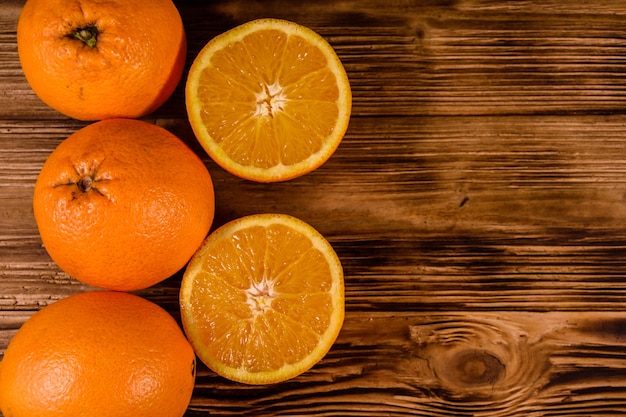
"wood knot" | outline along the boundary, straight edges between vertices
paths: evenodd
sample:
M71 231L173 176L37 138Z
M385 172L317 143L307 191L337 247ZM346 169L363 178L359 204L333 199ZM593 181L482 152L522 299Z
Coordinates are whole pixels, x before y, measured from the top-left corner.
M516 322L508 320L500 315L471 316L451 314L450 315L430 316L428 320L409 327L409 336L414 345L414 355L426 363L426 368L420 370L423 378L429 382L431 392L435 392L444 401L479 407L486 401L503 404L522 400L533 393L537 385L542 383L542 377L550 365L541 349L528 343L527 331Z
M444 361L438 361L435 365L434 371L440 379L444 380L449 384L461 387L472 387L486 385L493 385L499 380L504 373L505 367L503 363L493 354L487 351L468 349L448 353Z

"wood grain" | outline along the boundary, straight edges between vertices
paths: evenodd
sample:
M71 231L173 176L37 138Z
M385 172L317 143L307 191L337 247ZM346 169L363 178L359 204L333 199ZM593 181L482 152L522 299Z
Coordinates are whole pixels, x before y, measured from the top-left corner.
M222 384L211 374L199 373L197 391L202 394L190 404L189 416L200 416L207 408L221 415L236 415L253 409L255 415L343 415L368 416L391 415L450 416L519 416L570 415L575 416L618 415L623 411L625 358L626 352L622 332L626 315L619 313L488 313L467 315L462 313L407 314L349 314L350 327L344 330L336 347L320 365L304 376L278 387L265 387L252 390L233 384Z
M366 0L285 2L232 0L209 2L177 1L190 40L187 66L209 38L257 16L287 18L309 26L329 40L346 66L354 95L353 114L346 137L332 159L313 173L282 184L256 184L236 178L217 167L197 144L186 119L182 83L164 107L145 119L175 132L202 157L214 178L217 202L215 226L253 212L285 212L309 222L327 237L341 257L346 276L346 321L338 341L326 358L306 374L279 385L254 387L228 382L201 366L188 416L228 415L473 416L626 416L626 83L626 4L620 0L576 1L419 0L405 1ZM43 249L31 209L34 182L46 157L64 139L86 123L68 119L42 104L30 89L20 69L14 30L24 0L8 0L0 4L0 352L4 351L14 333L36 310L70 294L90 290L58 269ZM165 307L177 319L180 272L163 283L138 293Z

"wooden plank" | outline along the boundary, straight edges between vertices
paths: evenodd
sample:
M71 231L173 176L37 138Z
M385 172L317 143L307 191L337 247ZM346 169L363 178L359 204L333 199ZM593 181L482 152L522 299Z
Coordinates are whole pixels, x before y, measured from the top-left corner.
M236 415L253 410L255 415L267 416L285 413L293 415L340 415L363 416L402 415L437 416L567 416L621 415L626 393L626 345L623 337L626 315L609 313L479 313L468 316L462 313L437 312L428 314L348 314L348 324L332 351L313 371L288 383L252 389L233 383L226 383L211 372L203 370L198 373L197 395L190 405L188 416L214 415L223 416Z
M180 7L189 37L188 66L203 45L214 36L246 20L269 16L288 18L310 26L328 38L345 64L353 87L355 115L427 115L556 114L568 112L624 112L626 92L621 51L626 44L626 30L622 24L626 7L618 1L592 6L583 1L568 2L566 7L551 1L547 10L541 2L410 2L405 6L390 7L383 2L371 0L342 2L340 6L321 6L316 2L310 2L268 6L264 3L232 1L211 5L182 3ZM14 31L22 1L12 0L3 6L3 20L0 29L0 58L3 62L0 86L0 105L6 117L65 118L39 102L28 86L19 67ZM175 112L184 117L182 88L180 88L160 113Z
M344 263L348 282L348 306L355 309L374 310L482 309L487 308L536 310L611 309L624 310L626 260L623 256L626 240L623 170L618 150L626 148L626 125L622 116L544 117L538 125L533 117L499 117L354 119L343 144L327 164L309 175L284 184L258 184L240 180L225 172L203 156L215 180L217 207L215 226L247 214L277 210L298 216L316 226L335 246ZM14 297L31 282L32 268L51 282L35 305L46 303L49 291L71 281L54 266L41 247L30 205L36 175L46 156L81 123L72 125L28 122L28 128L9 124L0 140L3 152L0 156L0 179L5 185L0 196L4 214L1 218L3 250L0 256L4 276L12 278L0 283L16 290ZM186 140L202 155L187 123L176 119L154 120ZM9 287L1 292L9 297ZM36 139L37 146L27 145Z

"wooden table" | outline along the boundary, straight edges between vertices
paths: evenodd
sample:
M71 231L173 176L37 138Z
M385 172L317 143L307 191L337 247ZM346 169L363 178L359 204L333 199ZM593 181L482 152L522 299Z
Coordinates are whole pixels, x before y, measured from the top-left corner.
M264 185L240 180L218 168L199 147L186 121L182 84L164 106L146 119L178 133L206 162L216 185L217 210L215 226L246 214L283 211L313 224L336 247L346 273L346 322L334 348L313 370L286 383L254 387L228 382L201 366L187 416L228 415L600 416L626 415L626 40L626 2L619 0L497 0L335 1L272 2L231 0L207 2L177 1L189 39L188 65L208 39L238 24L259 17L288 18L315 29L335 47L348 72L354 96L353 115L347 135L334 156L316 172L285 183ZM0 348L4 349L21 324L37 310L65 296L90 289L61 272L43 250L31 209L32 187L45 158L61 141L86 123L66 118L39 102L22 75L16 48L15 25L24 0L3 0L0 9ZM139 294L165 307L177 318L179 274Z

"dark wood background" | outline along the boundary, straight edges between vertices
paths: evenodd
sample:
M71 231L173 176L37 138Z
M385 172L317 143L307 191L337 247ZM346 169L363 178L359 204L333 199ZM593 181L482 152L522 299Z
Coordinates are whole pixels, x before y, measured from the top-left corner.
M313 28L331 43L344 63L354 92L353 115L346 137L333 157L314 173L282 184L258 184L241 180L219 169L199 147L186 121L182 84L164 107L145 119L167 127L188 143L205 161L215 181L217 205L215 226L250 213L281 212L294 215L312 224L330 240L343 262L346 276L346 318L344 328L331 352L311 372L279 385L254 387L228 382L201 366L187 416L270 415L438 416L626 416L626 62L626 2L619 0L538 0L516 1L472 0L176 1L189 34L188 64L211 37L258 16L286 18ZM0 349L4 349L21 324L40 308L70 294L89 289L58 270L42 247L31 209L33 186L45 158L61 141L84 124L64 117L39 102L23 77L17 55L15 29L23 0L2 0L0 14ZM177 299L180 274L139 294L165 307L178 319Z

